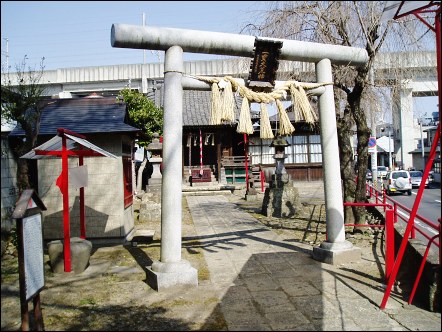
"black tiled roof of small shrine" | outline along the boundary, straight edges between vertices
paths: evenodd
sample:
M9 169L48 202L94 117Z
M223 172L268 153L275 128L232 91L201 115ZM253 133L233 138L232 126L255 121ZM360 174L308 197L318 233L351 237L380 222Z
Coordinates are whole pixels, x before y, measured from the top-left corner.
M44 109L41 117L39 135L57 135L57 128L63 128L81 134L121 132L136 134L142 131L126 123L127 115L126 104L118 101L115 97L104 97L102 98L81 98L59 99L48 100L48 104ZM24 131L19 125L9 134L12 136L20 136L24 135Z

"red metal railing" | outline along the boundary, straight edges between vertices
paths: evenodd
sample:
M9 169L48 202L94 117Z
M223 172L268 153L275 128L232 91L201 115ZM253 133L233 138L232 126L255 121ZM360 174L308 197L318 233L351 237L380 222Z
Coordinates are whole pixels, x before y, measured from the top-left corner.
M344 224L345 226L362 227L385 228L385 282L387 283L391 273L394 262L394 253L395 249L394 242L394 223L393 214L394 210L390 204L378 203L366 203L348 202L344 202L344 206L358 206L373 207L380 206L384 207L385 213L385 224Z
M418 284L424 268L425 264L429 251L431 245L434 240L438 237L440 238L440 223L439 225L439 234L436 235L431 238L427 245L427 247L424 255L414 284L413 287L408 303L409 304L411 304L413 300Z
M379 190L367 184L367 197L372 198L374 192L375 201L377 204L382 196L382 200L384 207L385 212L385 205L393 206L394 215L392 216L395 224L399 219L403 221L407 224L407 229L411 228L409 232L406 230L404 235L408 236L409 233L410 238L415 239L416 231L429 241L415 280L408 304L412 303L414 296L422 274L430 248L433 243L439 248L439 266L441 263L441 249L440 245L441 241L441 221L440 217L437 224L419 215L415 212L414 218L402 216L398 212L398 207L407 212L413 215L413 211L401 204L386 195L385 189ZM429 226L436 231L436 235L431 236L423 232L420 227L416 227L416 220L421 220L424 224ZM390 292L390 288L387 288L382 302L380 306L382 310L385 308L386 302ZM393 256L393 261L389 268L395 264L394 253ZM400 265L401 258L398 253L399 261ZM389 270L389 276L391 276L392 270ZM388 284L389 286L392 282L391 280ZM386 203L388 199L389 204ZM400 246L403 247L402 242ZM394 277L395 279L395 273L393 273ZM386 264L386 270L387 268L387 262Z
M381 202L385 205L389 205L393 206L394 214L394 221L395 223L400 220L406 223L410 222L409 221L409 217L403 215L398 212L398 207L405 212L411 214L412 210L411 209L396 201L387 195L386 194L384 189L379 190L375 188L369 184L367 184L367 189L368 197L372 199L374 195L375 204ZM438 232L440 223L438 224L420 215L416 214L415 221L418 220ZM411 240L416 238L416 232L420 233L424 237L429 241L431 240L431 236L423 232L421 228L416 226L416 221L411 229L410 236ZM438 248L440 245L439 241L434 241L434 243ZM385 212L385 206L384 209Z

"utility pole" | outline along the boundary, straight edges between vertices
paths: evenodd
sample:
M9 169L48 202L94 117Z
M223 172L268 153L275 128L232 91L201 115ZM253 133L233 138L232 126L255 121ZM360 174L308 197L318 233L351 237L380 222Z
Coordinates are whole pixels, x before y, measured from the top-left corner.
M389 170L392 170L392 161L391 144L391 124L388 124L388 141L389 151L388 150L389 158L389 166L388 164ZM383 131L384 133L387 128L385 127L381 128L382 133Z
M425 160L424 144L423 131L422 125L423 119L424 118L421 118L420 123L420 127L421 145L421 150L422 166L422 170L424 170L426 165Z
M378 174L377 167L377 145L376 145L373 151L373 153L371 153L371 161L372 181L373 183L375 188L377 188L377 178ZM375 113L373 108L370 104L371 124L371 131L373 136L377 139ZM372 86L373 89L374 86L374 73L373 66L370 71L370 82Z
M393 170L392 165L393 167L392 162L391 143L391 126L389 123L388 130L389 147L389 164L390 170Z

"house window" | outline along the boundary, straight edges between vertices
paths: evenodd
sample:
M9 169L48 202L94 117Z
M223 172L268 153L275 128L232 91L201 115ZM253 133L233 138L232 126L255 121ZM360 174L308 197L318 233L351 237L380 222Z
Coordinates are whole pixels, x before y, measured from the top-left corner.
M254 137L249 138L249 153L251 156L251 164L273 164L275 161L273 157L275 153L274 147L269 147L273 139L262 139Z
M285 152L288 156L286 159L286 163L308 163L308 141L307 136L292 136L286 138L289 145L285 148Z
M129 145L123 145L123 153L122 157L123 167L123 177L124 199L124 209L133 204L133 198L132 175L132 163L131 150Z
M322 163L322 151L320 139L320 135L297 135L284 137L290 145L285 148L285 153L287 154L286 163L297 164L318 163ZM252 164L275 164L274 155L274 148L269 146L273 139L262 139L254 137L250 139L249 150L252 160L251 159Z
M322 163L322 151L321 144L320 135L310 135L309 138L309 154L310 158L309 162L312 163Z

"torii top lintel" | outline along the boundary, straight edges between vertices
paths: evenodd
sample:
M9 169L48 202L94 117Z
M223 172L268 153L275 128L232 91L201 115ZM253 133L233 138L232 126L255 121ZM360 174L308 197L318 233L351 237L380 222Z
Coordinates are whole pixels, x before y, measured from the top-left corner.
M212 54L247 57L253 57L255 37L253 36L226 33L170 28L152 27L122 24L113 24L111 30L111 43L112 47L125 48L159 50L166 50L173 46L180 46L184 52ZM332 63L341 65L364 66L368 60L368 55L365 49L338 45L327 44L281 39L272 39L284 42L283 43L279 60L311 62L318 62L325 58L329 59Z

